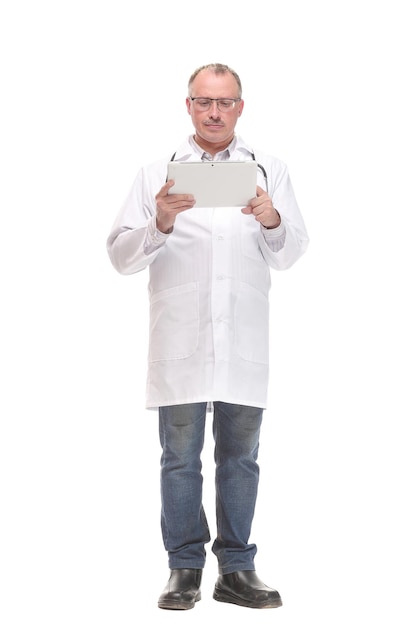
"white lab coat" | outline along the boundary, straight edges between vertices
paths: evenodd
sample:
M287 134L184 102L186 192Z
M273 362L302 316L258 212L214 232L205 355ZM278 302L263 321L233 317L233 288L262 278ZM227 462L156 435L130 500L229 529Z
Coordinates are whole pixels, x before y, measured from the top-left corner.
M243 215L240 208L195 208L178 214L172 234L161 234L155 227L155 196L165 182L167 174L167 163L172 155L141 169L110 233L107 244L109 256L115 268L122 274L132 274L149 267L149 291L150 319L146 408L176 404L219 401L266 408L267 402L269 355L269 312L270 268L285 270L294 264L307 249L308 237L302 216L298 208L285 164L276 158L255 151L255 159L266 169L269 193L283 223L277 229L267 230L254 220L254 215ZM250 160L252 151L238 136L231 145L230 160ZM190 138L176 152L176 160L200 160L201 156ZM265 189L265 181L260 169L258 184Z

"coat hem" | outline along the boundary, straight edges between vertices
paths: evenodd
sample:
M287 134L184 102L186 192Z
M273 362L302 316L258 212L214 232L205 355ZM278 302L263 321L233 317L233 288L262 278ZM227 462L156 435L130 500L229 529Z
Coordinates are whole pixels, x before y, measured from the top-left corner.
M213 408L213 402L217 401L231 404L254 407L267 410L267 402L260 402L242 399L236 399L219 397L215 399L209 399L206 397L200 398L174 399L160 402L162 403L147 402L145 406L145 410L156 410L161 407L175 405L186 404L190 404L202 402L207 402L208 406L208 411L211 412Z

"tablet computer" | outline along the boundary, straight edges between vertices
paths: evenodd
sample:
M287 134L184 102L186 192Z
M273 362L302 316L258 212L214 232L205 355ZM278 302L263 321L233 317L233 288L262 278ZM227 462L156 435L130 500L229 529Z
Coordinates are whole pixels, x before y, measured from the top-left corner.
M172 161L168 163L167 180L173 179L175 183L168 193L183 193L192 194L196 201L195 207L246 207L250 200L256 196L257 174L257 164L255 160L250 161L200 161L196 162L186 161Z

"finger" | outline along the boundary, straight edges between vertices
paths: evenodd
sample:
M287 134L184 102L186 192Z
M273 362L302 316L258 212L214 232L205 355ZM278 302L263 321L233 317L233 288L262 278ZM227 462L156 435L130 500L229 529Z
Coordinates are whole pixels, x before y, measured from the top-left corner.
M195 199L193 195L189 194L168 194L166 198L166 200L170 205L177 204L193 204L195 203Z
M161 191L157 194L160 195L167 195L169 190L173 185L174 187L175 181L171 179L167 181L166 182L160 190Z
M170 180L169 179L162 187L157 194L156 193L155 199L157 202L164 198L168 197L169 189L174 185L174 181Z
M170 189L174 184L174 180L169 180L163 186L155 197L158 202L164 202L169 204L172 208L173 204L183 203L194 204L195 200L193 195L189 194L180 194L170 193Z
M174 186L175 182L173 179L169 179L165 185L163 186L162 190L166 188L167 188L167 195L169 196L170 200L175 199L176 203L177 201L194 202L194 195L190 194L179 194L171 193L170 194L169 189Z
M259 197L263 195L267 195L267 193L264 189L257 185L256 189L256 193L257 197Z

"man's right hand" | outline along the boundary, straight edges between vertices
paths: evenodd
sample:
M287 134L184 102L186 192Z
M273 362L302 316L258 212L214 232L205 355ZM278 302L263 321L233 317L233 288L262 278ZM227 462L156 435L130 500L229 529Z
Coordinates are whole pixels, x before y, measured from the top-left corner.
M160 232L168 234L172 231L177 214L193 207L195 203L194 195L184 194L169 194L169 189L175 184L175 180L169 180L161 189L155 197L156 203L156 224L157 228Z

